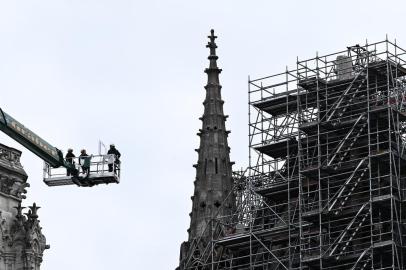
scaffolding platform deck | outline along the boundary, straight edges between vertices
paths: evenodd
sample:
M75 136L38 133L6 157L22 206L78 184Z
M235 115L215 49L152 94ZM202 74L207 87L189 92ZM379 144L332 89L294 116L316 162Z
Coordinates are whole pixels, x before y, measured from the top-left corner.
M406 121L406 112L402 111L400 111L395 107L391 105L388 105L384 104L386 105L377 106L373 106L370 111L371 113L374 117L374 119L384 119L384 120L388 118L388 114L389 112L399 118L399 121Z
M304 132L308 134L316 134L319 128L319 121L311 121L313 122L308 122L302 123L299 125L299 129ZM322 127L321 125L320 127Z
M315 76L311 76L311 77L304 78L300 80L299 79L298 86L299 86L309 91L313 91L317 89L318 88L324 88L328 85L327 84L326 80L323 79Z
M272 183L268 183L262 186L254 187L254 191L259 194L266 197L271 197L273 201L274 200L280 197L287 197L287 196L289 192L291 196L297 196L299 183L298 179L294 179L296 180L284 181L279 181Z
M287 138L277 141L278 142L273 142L254 147L259 152L267 155L274 158L281 158L285 157L289 154L297 153L298 149L298 143L296 139L294 138Z
M231 249L240 247L245 245L246 247L246 243L249 243L251 239L251 236L247 233L239 233L241 234L236 234L223 237L217 240L216 239L216 244L227 247Z
M341 95L341 93L351 85L351 86L355 87L359 87L362 83L365 78L366 78L365 74L359 74L359 76L351 76L350 78L342 79L338 79L326 80L322 78L317 78L314 76L306 78L300 79L298 85L300 86L308 91L308 93L313 93L317 92L319 99L323 100L329 97L337 96L336 98Z
M395 78L401 77L406 75L406 68L403 66L391 60L379 60L381 61L377 61L369 63L368 67L370 71L374 72L375 74L380 75L385 77L388 73L388 69L389 69L392 77Z
M302 109L306 108L307 104L310 103L315 102L318 96L314 93L298 92L295 89L294 91L284 92L272 96L258 101L252 102L252 106L253 106L260 110L268 113L273 116L279 116L293 113L298 111L299 107Z
M270 114L274 116L290 113L297 110L297 95L290 94L286 94L282 96L279 95L271 98L270 98L255 102L252 105L257 108Z

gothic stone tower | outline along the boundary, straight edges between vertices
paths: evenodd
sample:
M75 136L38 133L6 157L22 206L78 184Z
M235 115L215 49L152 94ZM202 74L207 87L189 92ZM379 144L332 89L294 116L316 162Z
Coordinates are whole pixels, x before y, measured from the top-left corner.
M216 46L215 39L214 30L211 30L207 47L211 50L208 58L210 62L209 67L205 71L208 77L208 81L205 87L206 91L206 97L203 103L204 107L204 113L200 120L202 120L202 129L199 130L198 136L200 136L200 148L195 150L198 152L198 162L194 166L196 169L196 176L194 194L192 197L193 202L190 227L188 231L189 235L188 241L183 243L181 249L181 264L180 269L182 269L182 261L187 260L191 255L210 241L212 234L213 224L211 221L216 217L221 216L230 215L235 207L235 198L232 194L233 181L232 176L232 168L233 162L230 162L230 149L228 145L227 139L229 132L226 130L225 123L227 117L223 112L223 105L224 101L221 98L221 86L219 82L219 75L221 72L217 65Z
M39 270L44 250L48 248L45 237L42 233L37 214L38 207L34 204L25 215L21 211L26 207L21 207L21 203L25 196L26 190L24 189L30 185L26 182L27 176L20 162L21 152L15 149L0 144L0 270Z

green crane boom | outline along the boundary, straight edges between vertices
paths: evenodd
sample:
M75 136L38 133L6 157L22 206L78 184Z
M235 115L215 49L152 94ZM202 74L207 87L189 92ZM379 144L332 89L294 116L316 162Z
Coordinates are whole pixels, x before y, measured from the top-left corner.
M57 168L62 166L74 172L76 169L73 164L69 163L64 160L62 152L57 148L53 146L34 133L12 117L6 113L0 108L0 130L35 154L53 167Z

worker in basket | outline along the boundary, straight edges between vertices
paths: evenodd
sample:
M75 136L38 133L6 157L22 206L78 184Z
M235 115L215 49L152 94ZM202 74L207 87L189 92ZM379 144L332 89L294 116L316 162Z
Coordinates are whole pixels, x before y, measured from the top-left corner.
M109 155L115 155L113 156L109 156L108 160L108 164L109 172L113 172L113 166L114 168L114 172L116 172L116 167L117 169L118 165L120 162L119 158L121 157L121 153L116 149L114 144L110 144L110 148L107 153Z
M66 155L65 156L65 160L69 163L74 165L75 164L74 160L75 156L73 153L73 149L69 148ZM67 176L70 176L72 173L71 169L67 169Z
M86 152L85 148L84 150L83 148L79 157L79 164L81 165L83 173L88 175L90 172L90 163L92 156L92 155L89 156Z

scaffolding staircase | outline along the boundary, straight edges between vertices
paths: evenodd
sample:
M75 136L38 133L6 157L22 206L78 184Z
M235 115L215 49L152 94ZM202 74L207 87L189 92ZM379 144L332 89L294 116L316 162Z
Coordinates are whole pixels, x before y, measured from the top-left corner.
M367 77L363 75L365 73L363 71L359 72L345 90L335 102L331 108L329 109L330 113L328 112L327 114L328 116L326 120L330 122L333 118L340 119L349 107L353 102L355 98L362 88L367 79ZM359 81L359 77L361 76L363 77L360 83Z
M365 113L362 113L357 119L352 127L347 134L343 139L332 152L333 154L331 158L327 162L327 167L330 167L338 158L338 162L332 167L336 170L339 166L342 161L346 158L356 142L364 131L367 126L367 118Z
M339 260L342 255L344 254L351 243L370 215L369 207L369 203L365 203L361 207L357 213L348 225L334 242L329 253L329 257L334 256L336 260Z
M349 199L361 181L366 176L369 169L368 164L368 157L364 157L359 163L353 172L333 197L330 201L331 203L327 209L330 213L337 206L339 207L334 211L334 215L337 215L342 212L343 209Z
M351 270L360 270L371 269L367 267L372 260L372 253L370 252L370 248L367 249L363 251L363 252L357 260L353 267L352 266Z

